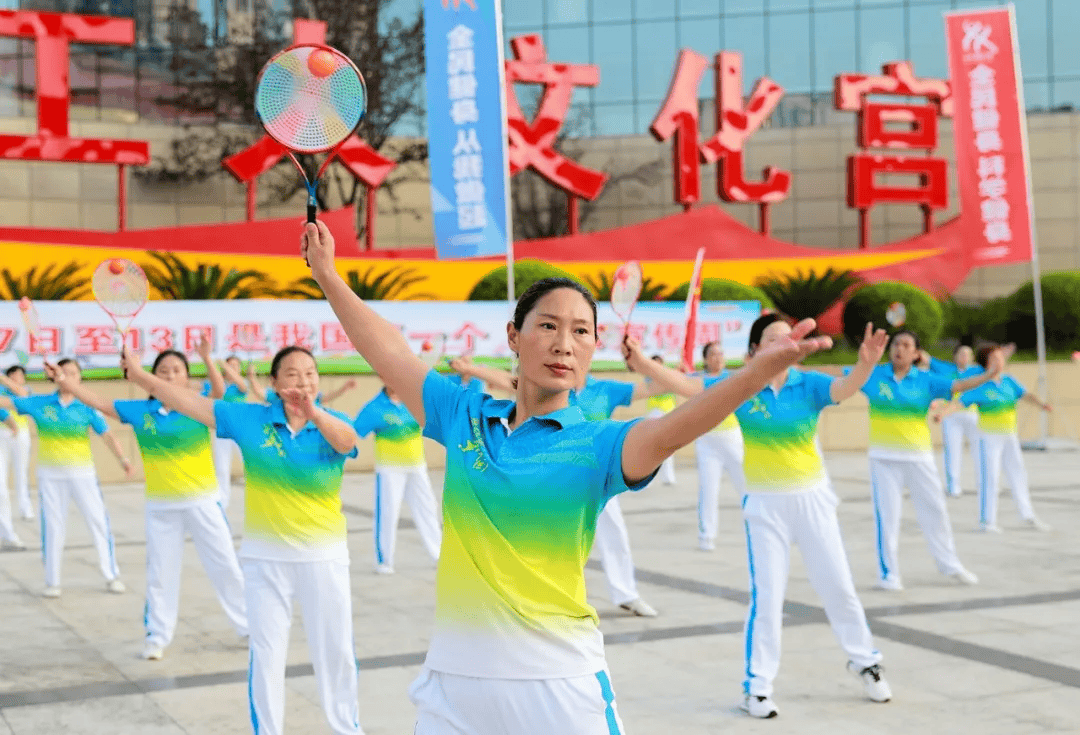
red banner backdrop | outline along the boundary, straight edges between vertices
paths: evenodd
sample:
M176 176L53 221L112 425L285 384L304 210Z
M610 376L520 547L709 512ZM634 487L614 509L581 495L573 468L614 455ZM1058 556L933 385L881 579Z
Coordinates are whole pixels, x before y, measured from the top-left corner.
M947 44L954 99L955 153L962 212L979 218L982 227L972 227L970 248L974 266L1030 261L1033 248L1026 143L1026 125L1023 108L1017 45L1011 7L946 15Z

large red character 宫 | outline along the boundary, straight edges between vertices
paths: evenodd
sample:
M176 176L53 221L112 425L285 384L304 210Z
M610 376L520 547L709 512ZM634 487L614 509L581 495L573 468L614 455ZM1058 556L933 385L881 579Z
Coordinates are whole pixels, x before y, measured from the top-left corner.
M864 149L883 148L908 151L921 150L928 154L936 148L938 140L937 117L952 117L953 104L949 82L945 80L915 78L910 61L886 63L882 68L883 75L840 74L835 78L834 105L836 110L858 112L858 145ZM848 206L859 211L860 232L859 247L867 248L871 240L869 209L879 203L919 204L924 212L924 233L933 230L933 211L948 207L947 159L927 156L913 157L863 152L848 157ZM924 105L871 102L869 95L896 95L928 98L929 103ZM916 176L918 186L902 186L877 183L878 174Z
M762 181L752 182L745 180L743 154L747 141L765 122L783 96L784 89L768 77L760 79L754 89L748 104L744 104L742 93L742 58L740 53L724 51L716 55L714 63L716 114L716 131L712 138L699 144L700 125L698 107L698 88L708 62L704 56L688 49L682 49L667 97L649 129L660 142L674 137L673 166L675 173L675 201L688 210L701 199L700 162L717 163L717 194L724 201L738 203L758 203L761 209L760 232L767 234L769 230L768 205L784 200L790 192L791 173L772 166L765 167Z
M565 191L568 197L568 232L577 233L577 197L593 200L598 196L608 178L604 173L587 168L567 158L554 149L555 140L569 110L574 86L596 86L599 82L599 71L596 65L552 63L547 61L543 40L538 34L515 37L510 43L515 59L505 61L505 76L508 122L510 172L512 176L527 168L532 168L549 182ZM514 83L540 84L544 86L537 113L532 122L527 121L515 94Z

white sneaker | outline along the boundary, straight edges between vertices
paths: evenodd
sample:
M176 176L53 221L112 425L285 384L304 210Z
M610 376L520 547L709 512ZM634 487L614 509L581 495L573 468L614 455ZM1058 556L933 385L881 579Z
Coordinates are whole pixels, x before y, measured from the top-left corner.
M116 594L122 594L126 592L126 586L119 578L115 578L106 582L106 589L109 593Z
M875 583L875 588L885 591L902 591L904 588L901 581L897 578L891 576L890 578L880 579Z
M20 516L21 520L27 521L31 521L35 520L35 516L33 512L29 513L22 513Z
M891 689L882 674L880 665L876 664L861 669L849 661L847 665L848 671L862 681L865 694L873 702L888 702L892 697Z
M26 550L26 545L19 539L17 538L13 540L5 540L0 543L0 550L7 551L17 551Z
M42 593L42 597L47 598L53 599L61 597L61 588L57 586L48 586L44 588Z
M960 490L955 490L957 491L947 493L948 497L953 498L958 498L962 496L964 491Z
M999 526L991 524L984 524L979 526L979 531L985 533L1002 534L1002 530Z
M778 716L778 711L774 703L769 697L751 695L745 695L740 707L746 713L753 717L764 719L774 718Z
M972 586L977 585L979 581L978 577L976 575L965 569L960 569L959 571L949 574L948 577L960 584Z
M654 608L640 598L628 602L618 606L622 609L632 613L634 615L642 617L657 617L658 613Z
M1033 530L1044 532L1048 532L1052 529L1050 526L1038 518L1034 516L1028 519L1024 519L1024 523Z
M715 550L715 544L712 540L706 539L699 539L698 547L700 551L706 552L710 552Z
M164 648L149 642L145 644L142 652L141 657L146 660L158 661L163 659L164 655Z
M375 571L376 574L387 575L391 575L395 573L394 567L385 564L381 564L376 566Z

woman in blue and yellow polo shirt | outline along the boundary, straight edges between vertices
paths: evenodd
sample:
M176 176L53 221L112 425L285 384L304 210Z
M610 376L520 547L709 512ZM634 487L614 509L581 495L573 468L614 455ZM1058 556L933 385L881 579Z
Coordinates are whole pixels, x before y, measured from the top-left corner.
M828 340L800 340L814 326L811 320L765 349L739 373L661 418L632 421L589 420L570 397L585 381L596 346L596 304L582 285L568 279L545 279L533 284L520 298L508 328L508 344L520 364L514 401L499 400L456 386L413 354L399 329L367 306L335 272L333 236L322 222L306 226L301 251L352 343L410 410L427 435L448 447L443 500L444 537L437 578L436 622L425 666L409 693L418 710L415 735L468 732L474 735L609 735L622 732L604 656L596 613L586 602L584 569L603 505L622 492L643 488L666 458L708 430L763 386L769 377L801 357L828 344Z
M270 367L271 383L277 397L269 405L212 400L187 389L166 382L144 371L137 361L125 353L124 362L129 379L175 410L237 442L244 460L245 478L244 536L239 553L244 577L249 627L249 704L253 730L261 735L281 735L284 731L285 671L293 604L300 602L318 688L326 716L334 735L360 734L356 663L354 654L346 523L341 506L340 490L345 458L355 455L356 435L347 417L317 404L319 377L314 357L303 347L287 347L276 353Z

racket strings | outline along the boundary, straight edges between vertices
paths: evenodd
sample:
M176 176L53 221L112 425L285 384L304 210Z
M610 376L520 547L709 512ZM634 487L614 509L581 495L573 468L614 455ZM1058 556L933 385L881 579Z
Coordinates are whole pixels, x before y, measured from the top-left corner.
M133 263L128 261L123 263L123 270L119 273L112 273L108 262L102 264L95 272L92 279L92 290L95 298L106 311L115 317L134 317L148 300L148 283L141 269Z

